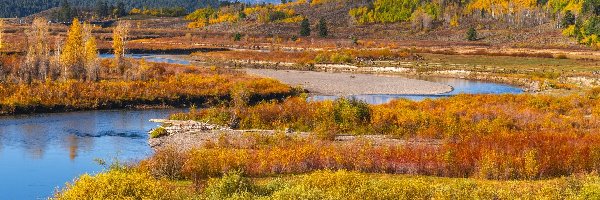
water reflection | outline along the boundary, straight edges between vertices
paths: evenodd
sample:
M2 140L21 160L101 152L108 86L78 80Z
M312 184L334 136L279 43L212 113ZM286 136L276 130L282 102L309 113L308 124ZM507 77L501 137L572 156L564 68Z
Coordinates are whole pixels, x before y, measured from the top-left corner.
M143 59L149 62L174 64L189 65L191 61L184 59L178 59L174 57L171 56L173 55L166 55L146 54L126 54L125 57L130 58L139 59ZM100 54L100 58L114 58L114 54Z
M97 158L108 160L115 158L125 161L134 161L144 158L153 152L147 144L147 131L157 125L148 121L152 118L163 118L174 112L180 112L180 110L136 110L114 111L96 111L0 117L0 191L0 199L32 199L45 198L52 194L55 188L61 186L66 182L84 173L92 173L100 171L101 167L93 161Z
M426 99L430 99L448 97L459 94L516 94L523 93L523 90L517 87L504 84L492 83L486 82L452 78L428 78L423 80L425 80L449 85L453 87L453 91L449 93L434 95L397 95L393 94L375 95L352 95L345 97L347 98L361 100L371 104L385 104L395 99L404 98L419 101ZM310 100L314 101L333 100L340 98L337 96L318 95L310 97Z

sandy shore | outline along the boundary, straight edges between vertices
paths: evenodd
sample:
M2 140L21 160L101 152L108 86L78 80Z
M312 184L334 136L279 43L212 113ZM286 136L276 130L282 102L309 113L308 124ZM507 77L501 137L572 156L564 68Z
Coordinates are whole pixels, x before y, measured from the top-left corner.
M277 79L287 84L294 86L300 86L312 93L328 95L344 95L379 94L422 94L426 95L446 93L452 91L452 87L448 85L426 81L406 78L395 76L383 76L367 74L338 73L305 71L283 70L255 69L246 69L247 73L249 74Z

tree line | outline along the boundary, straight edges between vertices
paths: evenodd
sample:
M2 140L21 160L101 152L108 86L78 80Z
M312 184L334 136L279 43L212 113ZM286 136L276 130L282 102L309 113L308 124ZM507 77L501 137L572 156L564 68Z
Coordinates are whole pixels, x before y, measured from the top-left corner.
M188 13L196 9L209 6L218 7L221 1L217 0L138 0L134 1L118 0L89 0L83 1L67 0L72 9L86 9L84 10L96 9L103 5L109 7L113 4L116 8L119 3L127 10L122 11L126 13L133 8L141 8L145 7L150 8L179 7L185 7ZM0 3L0 17L4 18L15 17L22 17L30 15L52 8L59 7L62 3L64 6L64 0L29 0L7 1L2 0Z

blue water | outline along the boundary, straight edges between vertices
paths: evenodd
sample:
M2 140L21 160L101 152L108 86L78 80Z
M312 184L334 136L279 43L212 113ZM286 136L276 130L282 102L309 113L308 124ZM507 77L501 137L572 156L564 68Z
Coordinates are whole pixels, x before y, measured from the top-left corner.
M191 63L190 61L185 59L167 58L167 55L163 55L149 54L126 54L125 57L127 58L140 59L144 59L149 62L164 63L175 64L188 65ZM114 54L100 54L100 58L114 58Z
M0 199L45 199L53 194L56 188L63 187L65 183L82 174L100 172L103 168L93 160L102 159L109 162L114 159L133 162L138 161L150 155L152 151L147 142L147 132L157 125L147 120L154 118L165 118L171 113L179 111L175 109L157 109L155 110L120 110L76 112L52 114L42 114L4 117L0 117Z
M388 103L393 100L402 98L419 101L426 99L431 99L448 97L459 94L518 94L523 93L523 89L505 84L503 84L486 82L452 78L428 78L423 80L425 80L449 85L453 87L453 91L447 93L435 95L399 95L395 94L377 95L355 95L347 96L346 98L361 100L371 104L383 104ZM334 100L340 97L336 96L318 95L310 97L310 100L318 101L329 100Z

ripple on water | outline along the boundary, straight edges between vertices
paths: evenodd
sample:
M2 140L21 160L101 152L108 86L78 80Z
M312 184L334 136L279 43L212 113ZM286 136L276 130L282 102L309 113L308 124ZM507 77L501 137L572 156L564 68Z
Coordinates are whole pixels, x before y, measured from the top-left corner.
M98 159L110 161L116 158L122 161L137 161L151 155L152 151L147 142L147 131L157 126L147 120L154 118L164 118L173 113L183 111L179 109L156 109L154 110L110 110L12 116L0 117L0 178L0 199L44 199L53 194L54 190L84 173L96 173L103 169L93 160Z

